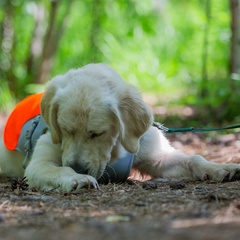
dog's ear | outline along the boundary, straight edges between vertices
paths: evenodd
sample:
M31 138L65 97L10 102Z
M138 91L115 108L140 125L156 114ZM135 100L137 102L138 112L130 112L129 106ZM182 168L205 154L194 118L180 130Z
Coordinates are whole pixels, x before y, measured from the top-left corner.
M119 103L118 108L113 112L118 119L120 130L121 143L126 150L132 153L137 153L139 149L139 142L140 138L148 129L151 125L153 121L153 116L151 111L142 99L141 95L139 93L136 88L132 86L128 86L128 87L119 97Z
M56 143L60 143L61 139L61 132L57 122L58 108L58 103L55 98L54 99L57 89L57 88L54 84L50 84L47 88L43 95L40 106L41 106L41 113L43 118L46 123L50 128L51 135L53 143L58 144Z

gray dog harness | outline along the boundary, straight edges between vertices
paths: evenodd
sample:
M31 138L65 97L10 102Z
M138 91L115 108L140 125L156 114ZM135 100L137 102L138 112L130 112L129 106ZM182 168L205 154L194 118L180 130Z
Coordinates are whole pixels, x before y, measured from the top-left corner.
M47 124L43 120L41 115L38 115L27 121L23 126L19 137L17 146L16 150L24 154L25 156L23 166L25 169L30 160L35 146L37 141L41 135L45 134L49 128ZM134 154L127 152L125 156L116 160L113 164L107 166L104 173L98 181L99 183L103 184L107 184L111 182L117 183L126 181L130 173L132 166Z

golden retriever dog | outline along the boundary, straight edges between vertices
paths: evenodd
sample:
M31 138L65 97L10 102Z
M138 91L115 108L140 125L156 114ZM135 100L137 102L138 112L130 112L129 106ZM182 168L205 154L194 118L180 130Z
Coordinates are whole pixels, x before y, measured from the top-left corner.
M103 174L107 165L111 164L116 159L122 157L128 152L134 153L133 168L143 174L149 175L153 178L180 179L203 180L209 179L220 182L229 181L240 172L240 164L219 164L207 161L200 155L189 156L180 151L173 148L160 130L153 126L153 114L142 98L137 89L123 81L119 74L109 66L102 64L90 64L78 69L69 71L64 75L57 76L51 80L44 93L41 102L41 115L45 122L49 126L49 130L38 139L30 160L25 169L22 166L24 159L23 154L17 151L8 151L2 141L0 147L0 169L5 175L14 176L26 176L29 185L45 190L55 190L67 192L81 188L88 185L98 188L98 180Z

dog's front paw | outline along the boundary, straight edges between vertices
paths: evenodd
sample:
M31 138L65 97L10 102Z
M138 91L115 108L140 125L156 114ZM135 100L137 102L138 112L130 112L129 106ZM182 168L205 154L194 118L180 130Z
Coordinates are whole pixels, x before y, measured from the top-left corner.
M228 181L232 181L239 180L240 178L240 166L236 164L217 164L217 162L215 166L213 165L206 169L205 174L203 174L203 180L211 180L219 182Z
M192 172L195 177L195 179L199 178L201 180L211 180L219 182L226 181L233 181L240 180L240 165L238 164L222 164L210 162L206 160L201 156L197 155L196 155L192 157L190 165L191 165Z
M98 189L99 187L97 180L93 177L88 175L78 174L74 174L70 176L67 176L61 179L60 187L62 191L66 192L70 192L85 187L93 187Z
M240 165L238 164L221 164L223 165L222 167L227 173L223 179L221 180L225 182L226 181L236 181L240 180Z

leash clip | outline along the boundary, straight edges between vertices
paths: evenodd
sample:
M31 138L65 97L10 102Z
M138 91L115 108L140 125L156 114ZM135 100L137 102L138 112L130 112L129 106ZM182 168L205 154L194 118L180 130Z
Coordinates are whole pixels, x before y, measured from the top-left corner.
M159 123L160 122L153 122L153 126L159 128L157 129L162 130L166 132L169 132L169 128L165 127L164 125Z

